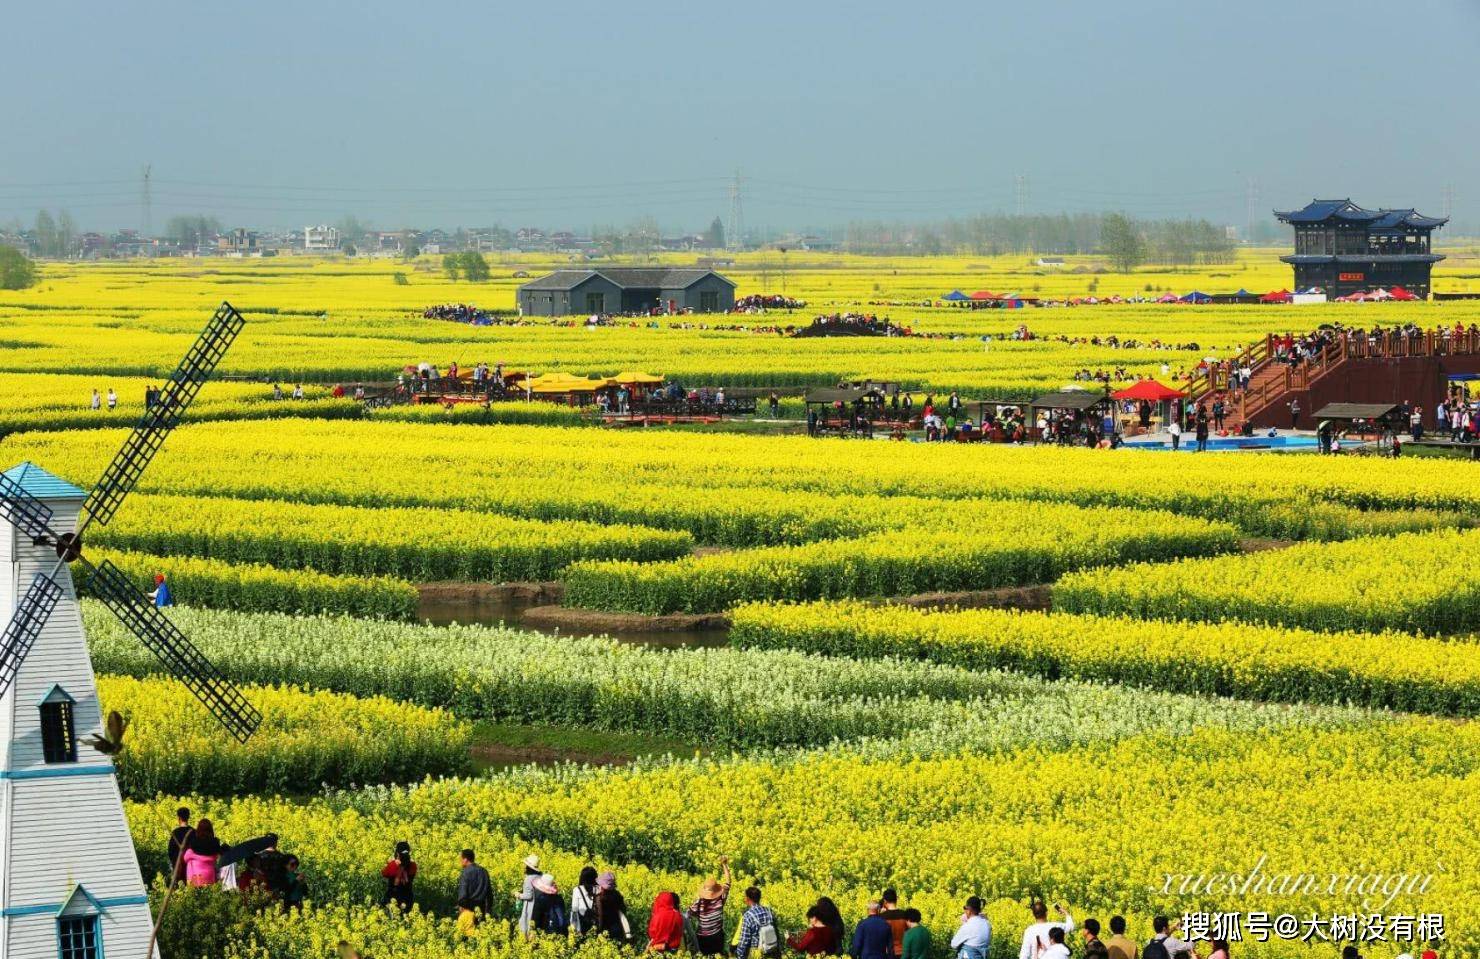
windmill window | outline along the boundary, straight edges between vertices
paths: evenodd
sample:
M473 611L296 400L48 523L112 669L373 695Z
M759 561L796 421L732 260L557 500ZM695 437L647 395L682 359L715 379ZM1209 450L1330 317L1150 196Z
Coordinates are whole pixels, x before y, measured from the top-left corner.
M77 755L73 703L69 698L51 698L40 705L40 714L44 762L49 764L77 762Z
M102 954L99 945L98 916L93 915L66 917L58 920L59 959L100 959Z

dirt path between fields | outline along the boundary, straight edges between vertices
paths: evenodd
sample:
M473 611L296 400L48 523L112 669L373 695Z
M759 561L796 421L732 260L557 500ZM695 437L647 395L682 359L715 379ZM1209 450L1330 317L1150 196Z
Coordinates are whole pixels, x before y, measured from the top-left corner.
M1253 553L1283 549L1296 545L1296 541L1283 539L1249 537L1241 539L1239 543L1239 550L1243 553Z
M555 765L568 762L596 766L609 766L630 765L638 757L533 745L529 746L517 746L493 744L474 745L469 751L475 763L481 767L500 767L530 764Z

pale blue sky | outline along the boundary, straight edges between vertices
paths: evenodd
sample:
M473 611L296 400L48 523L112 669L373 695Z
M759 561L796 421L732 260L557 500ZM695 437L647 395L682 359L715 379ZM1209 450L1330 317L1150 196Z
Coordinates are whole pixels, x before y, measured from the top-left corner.
M852 2L651 3L319 3L83 3L18 0L7 11L0 135L0 220L30 219L38 206L67 207L84 226L138 226L140 167L153 163L155 225L175 212L214 212L230 223L285 227L354 213L379 225L546 225L581 229L651 213L666 230L695 229L728 212L727 177L744 171L746 223L783 228L867 218L908 219L1015 209L1014 177L1026 173L1032 211L1123 209L1146 215L1200 215L1243 225L1246 178L1258 181L1260 213L1327 194L1438 213L1451 185L1456 219L1480 221L1480 3L1475 0L1241 0L1231 3L1149 0L1116 3Z

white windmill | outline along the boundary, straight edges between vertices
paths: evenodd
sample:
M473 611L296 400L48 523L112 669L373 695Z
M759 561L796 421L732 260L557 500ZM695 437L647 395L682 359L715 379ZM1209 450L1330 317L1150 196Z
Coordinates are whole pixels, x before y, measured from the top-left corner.
M77 597L79 592L99 598L201 701L238 740L245 741L260 723L260 714L112 563L92 564L81 554L86 527L108 523L244 324L239 312L223 303L90 494L27 462L0 474L0 613L9 614L0 641L0 914L0 959L96 959L151 955L152 920L110 756L94 746L103 724ZM69 564L82 571L75 590Z

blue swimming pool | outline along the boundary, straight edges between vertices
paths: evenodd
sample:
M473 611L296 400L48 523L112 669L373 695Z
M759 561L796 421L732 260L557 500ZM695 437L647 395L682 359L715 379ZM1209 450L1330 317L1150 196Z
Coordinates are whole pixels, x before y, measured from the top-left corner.
M1229 437L1210 437L1207 446L1208 452L1265 451L1313 452L1319 449L1317 437L1297 434L1281 434L1273 437L1258 435L1250 437L1237 436ZM1170 440L1159 436L1150 438L1136 438L1125 441L1126 448L1154 451L1171 451ZM1184 435L1178 452L1195 452L1196 442L1194 438Z

